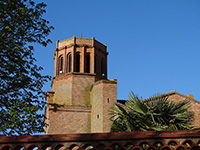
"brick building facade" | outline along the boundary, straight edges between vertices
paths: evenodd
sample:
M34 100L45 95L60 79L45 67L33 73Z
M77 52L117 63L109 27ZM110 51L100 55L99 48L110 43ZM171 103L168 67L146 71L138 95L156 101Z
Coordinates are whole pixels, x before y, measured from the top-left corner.
M47 100L46 117L45 121L48 125L45 130L47 134L57 134L80 133L92 133L109 132L111 127L110 114L110 107L117 104L117 79L107 80L107 47L93 38L90 39L86 38L78 38L73 36L72 38L61 41L57 41L57 46L55 50L54 65L54 76L52 82L52 91L48 91L46 99ZM200 102L195 100L190 96L185 96L177 92L173 91L168 93L162 94L162 96L168 96L170 100L178 101L189 100L191 103L190 111L194 112L194 125L199 128L200 120L199 118L200 114ZM125 102L119 100L118 102Z
M109 132L111 124L109 111L111 106L113 106L117 101L117 80L108 80L107 77L107 46L102 44L93 38L92 39L82 38L73 37L66 40L61 41L57 41L57 46L55 50L54 64L54 76L52 82L52 91L47 92L47 106L46 113L47 119L44 120L48 125L46 128L46 134L78 133Z

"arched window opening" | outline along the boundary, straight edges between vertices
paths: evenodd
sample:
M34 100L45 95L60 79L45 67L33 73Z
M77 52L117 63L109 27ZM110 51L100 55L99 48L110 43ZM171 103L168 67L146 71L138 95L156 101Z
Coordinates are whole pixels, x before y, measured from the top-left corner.
M97 56L95 56L94 65L94 73L97 73Z
M101 59L101 76L105 76L104 71L104 61L105 60Z
M86 58L86 72L89 73L90 73L90 55L91 54L87 53Z
M80 72L80 53L76 53L76 61L75 70L76 72Z
M59 59L59 74L62 74L63 72L63 56L60 56Z
M71 55L70 52L67 56L67 72L71 72Z

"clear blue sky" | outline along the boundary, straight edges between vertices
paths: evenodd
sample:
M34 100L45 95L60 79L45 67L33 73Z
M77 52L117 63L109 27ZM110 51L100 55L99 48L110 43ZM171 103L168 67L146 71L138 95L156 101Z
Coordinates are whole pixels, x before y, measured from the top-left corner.
M109 53L108 58L108 79L118 79L118 99L127 99L129 92L132 91L142 97L147 98L157 94L165 93L174 90L183 94L193 94L195 99L200 100L200 0L126 0L124 1L114 0L47 0L47 13L43 16L56 28L49 37L54 42L45 48L36 45L35 55L38 65L41 65L44 69L43 73L53 76L53 55L56 44L56 40L64 40L73 36L80 37L83 33L83 37L90 38L94 37L99 41L107 45L107 49ZM44 90L51 90L50 82L44 86Z

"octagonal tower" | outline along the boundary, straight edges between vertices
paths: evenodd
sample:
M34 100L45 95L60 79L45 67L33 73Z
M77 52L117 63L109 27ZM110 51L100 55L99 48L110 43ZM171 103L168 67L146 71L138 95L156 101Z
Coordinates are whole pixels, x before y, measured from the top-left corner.
M47 92L47 107L46 114L47 118L45 122L50 125L46 128L46 133L54 134L63 133L79 133L102 132L108 132L110 124L110 116L107 114L109 110L108 109L116 103L117 97L117 80L108 80L107 77L107 46L102 44L93 38L78 38L74 36L72 38L61 41L57 41L57 46L55 50L54 65L54 76L52 82L52 91ZM81 120L83 121L77 125L77 121ZM55 109L55 105L60 107L56 107L56 112ZM94 126L99 125L96 127Z

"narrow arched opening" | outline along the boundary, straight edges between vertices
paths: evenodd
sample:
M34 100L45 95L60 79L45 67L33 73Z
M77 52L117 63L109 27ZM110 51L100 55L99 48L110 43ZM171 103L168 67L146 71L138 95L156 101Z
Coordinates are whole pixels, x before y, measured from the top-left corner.
M94 65L94 73L97 73L97 56L95 56Z
M80 72L80 53L76 53L75 57L76 55L76 59L74 60L76 60L75 67L75 72Z
M87 53L86 58L86 73L90 73L90 55L91 54Z
M67 72L71 72L71 54L70 52L67 56Z
M105 76L105 75L104 72L105 74L104 69L104 61L105 60L101 59L101 69L100 73L101 71L101 76Z
M63 57L62 54L59 58L59 74L63 74Z

